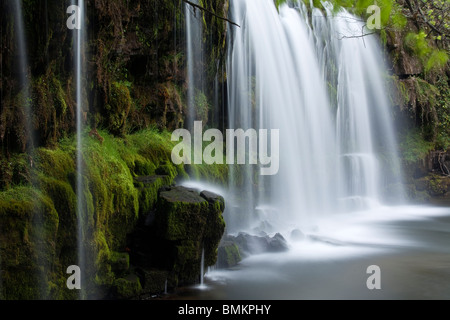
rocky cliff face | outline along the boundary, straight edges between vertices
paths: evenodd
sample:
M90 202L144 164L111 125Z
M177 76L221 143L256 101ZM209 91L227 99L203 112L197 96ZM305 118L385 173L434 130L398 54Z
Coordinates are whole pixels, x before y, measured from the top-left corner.
M119 136L153 125L161 129L173 129L182 127L186 113L186 49L184 1L150 0L113 1L97 0L86 0L86 31L87 37L86 50L83 60L86 69L86 77L83 81L85 102L84 122L93 128L106 128L112 133ZM29 68L26 72L30 82L31 90L32 129L36 136L38 146L50 146L63 136L74 131L75 121L74 57L73 32L65 26L68 18L66 2L42 1L23 1L23 11ZM0 125L0 139L3 153L14 152L23 152L30 143L30 134L24 130L24 114L21 102L21 87L17 80L18 64L21 58L17 43L16 24L12 4L2 0L1 43L0 59L2 67ZM209 14L203 16L205 51L204 69L208 71L204 95L212 102L212 84L225 50L226 23ZM204 7L221 16L227 16L227 0L216 1L201 1ZM204 11L197 10L199 15Z
M432 56L448 55L449 45L446 36L442 34L446 22L442 20L439 25L442 29L436 30L429 26L430 20L438 13L427 10L427 2L420 3L407 0L396 1L406 18L406 25L402 29L386 28L386 41L385 46L392 68L392 74L388 82L391 88L387 91L390 95L394 110L401 157L403 162L405 187L408 199L419 202L444 201L449 195L446 186L449 180L449 174L446 163L448 157L450 142L449 110L450 100L449 88L450 82L450 70L448 62L441 62Z
M156 263L136 269L139 260L128 245L128 236L143 226L149 213L154 211L160 200L158 190L188 176L186 167L172 165L170 155L173 144L167 131L182 127L186 113L186 53L184 2L180 0L86 0L86 49L82 59L86 72L83 81L83 121L86 128L82 152L85 169L83 180L86 218L83 222L84 233L83 238L87 261L83 286L84 296L90 298L116 297L121 298L137 297L142 292L156 293L161 291L160 281L169 279L171 288L180 283L191 283L199 280L201 247L205 247L208 265L214 263L218 240L223 232L222 205L217 205L204 197L200 216L206 218L209 224L201 238L192 240L180 259L173 250L166 256L174 259L176 265L159 267ZM76 144L73 138L75 123L74 32L66 27L68 2L23 0L22 5L28 64L26 70L21 70L19 62L22 58L17 41L18 22L11 1L0 1L1 23L1 46L0 51L1 73L0 145L0 299L77 299L78 292L68 290L66 268L77 263L76 165ZM204 95L208 106L212 105L212 84L224 53L226 24L221 20L197 11L205 26L204 36L206 83ZM226 16L227 1L207 1L201 3L207 10ZM22 71L26 74L30 86L28 98L24 101L25 94L19 79ZM26 130L27 117L23 103L29 104L31 131ZM197 173L200 169L192 167L190 172ZM184 212L184 205L180 204L179 209Z

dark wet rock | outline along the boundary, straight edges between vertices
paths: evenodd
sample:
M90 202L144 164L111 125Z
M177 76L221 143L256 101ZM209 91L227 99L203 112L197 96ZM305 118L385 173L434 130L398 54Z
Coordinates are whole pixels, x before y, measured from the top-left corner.
M208 202L209 203L214 206L218 206L218 208L216 208L222 212L225 210L225 202L223 197L219 195L212 192L206 191L202 191L200 194L200 196L207 200Z
M218 249L218 253L217 266L222 269L225 269L233 267L237 265L241 260L241 256L239 248L236 244L231 241L225 241L221 242Z
M288 244L284 238L279 232L272 237L268 236L260 236L252 235L245 233L240 233L236 236L226 236L223 241L228 242L235 243L238 247L241 255L247 255L264 253L269 252L280 252L287 251L289 248Z
M281 252L286 251L290 248L289 247L284 237L279 233L277 233L271 238L267 238L268 240L268 252Z
M145 293L163 293L165 289L166 281L168 282L169 272L165 270L154 269L148 268L138 268L135 273L139 276L142 287L142 291Z
M141 293L142 289L139 278L134 274L131 274L124 278L115 279L114 286L116 293L116 297L119 299L129 299L137 297L137 296Z
M290 235L290 239L294 241L301 241L305 239L305 235L298 229L293 229Z
M172 273L171 281L182 284L191 284L197 282L199 278L202 250L204 250L204 257L205 267L215 265L217 258L217 251L219 243L225 229L225 224L222 214L225 205L223 197L204 190L201 195L197 190L179 186L161 189L155 211L155 230L156 238L153 245L157 247L153 252L152 260L162 264L164 268Z
M110 260L111 270L116 274L122 274L129 270L130 265L130 261L129 254L125 252L123 253L116 252L112 252L111 255Z

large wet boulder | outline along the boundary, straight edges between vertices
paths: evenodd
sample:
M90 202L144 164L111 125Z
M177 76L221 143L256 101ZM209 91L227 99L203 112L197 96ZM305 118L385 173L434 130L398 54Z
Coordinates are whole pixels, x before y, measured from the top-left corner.
M218 251L217 267L221 269L225 269L233 267L237 265L242 259L239 248L234 242L230 241L222 241L219 246Z
M223 197L207 191L199 193L197 190L179 186L162 188L160 191L155 211L155 230L161 255L164 259L165 267L171 274L171 281L175 284L189 284L197 282L200 276L200 269L202 253L204 251L204 267L211 266L216 263L218 246L225 229L225 224L222 214L225 206Z

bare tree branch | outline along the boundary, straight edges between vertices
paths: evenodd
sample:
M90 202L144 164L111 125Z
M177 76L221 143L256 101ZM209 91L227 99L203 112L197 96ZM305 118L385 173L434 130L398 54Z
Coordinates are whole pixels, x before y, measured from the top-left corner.
M220 16L209 10L199 5L187 0L181 0L184 2L190 5L195 8L197 8L203 11L220 19L228 22L231 24L236 26L240 28L240 26L234 22L224 17Z
M360 35L347 36L343 35L342 37L338 38L338 40L348 39L355 38L363 38L367 36L369 36L375 34L376 34L376 32L372 32L370 33L364 34L364 33Z

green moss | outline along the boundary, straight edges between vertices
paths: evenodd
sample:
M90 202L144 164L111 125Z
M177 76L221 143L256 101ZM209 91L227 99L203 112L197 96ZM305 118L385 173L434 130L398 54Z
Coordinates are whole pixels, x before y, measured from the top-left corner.
M130 264L130 258L128 253L122 252L111 252L110 258L110 262L112 270L117 274L121 274L129 270Z
M441 50L431 45L426 32L422 30L417 33L412 32L406 35L404 42L405 48L412 54L418 57L421 61L424 68L427 73L434 70L442 70L446 65L449 58L448 54L445 50Z
M138 269L137 272L141 280L141 284L143 285L143 291L147 293L160 293L164 292L166 281L168 281L169 275L167 271L151 269ZM167 286L170 286L169 282ZM175 284L171 286L176 286Z
M194 100L195 110L196 114L196 118L198 121L202 121L203 123L207 123L208 121L208 115L210 107L206 96L202 91L198 90L196 90Z
M48 298L50 290L49 281L57 279L59 275L53 272L53 268L56 252L56 241L59 222L57 213L50 199L39 192L29 187L19 187L0 193L0 253L2 260L2 296L8 299L33 299Z
M32 180L30 162L30 157L26 154L13 154L9 159L7 158L0 157L0 190L6 190L14 185L25 185L29 184Z
M156 177L149 182L146 183L136 182L139 193L139 204L140 208L139 212L141 217L146 216L150 210L154 208L156 204L158 196L158 191L164 186L170 184L170 178Z
M414 163L425 158L432 149L433 151L433 143L425 140L422 135L421 131L411 131L401 137L400 144L400 149L402 152L404 161L408 163Z
M391 105L398 106L401 108L407 106L410 101L410 94L404 82L399 80L398 76L394 75L385 75L385 83L386 89Z
M115 278L111 268L110 261L112 255L107 243L104 233L99 230L93 234L94 239L95 249L95 271L96 269L95 277L95 281L96 285L112 285Z
M75 167L74 158L75 148L68 150L58 148L53 150L49 149L40 148L37 152L36 159L35 164L36 162L37 171L42 173L46 176L52 177L59 180L67 180L68 176L75 171Z
M116 280L114 284L115 287L117 291L117 295L119 299L127 299L131 298L136 297L141 293L142 289L139 278L137 276L131 275L133 276L129 276L126 278L121 278Z
M108 102L105 107L106 117L106 128L112 133L119 136L123 136L125 134L126 126L126 120L129 113L132 105L132 101L129 89L126 83L120 82L113 82L110 87Z
M197 239L200 233L202 235L206 222L206 214L208 207L208 202L193 192L188 192L174 187L170 192L161 192L160 196L160 200L157 205L157 215L158 231L164 239L167 239L173 241L183 239Z
M235 266L242 260L238 246L234 243L228 243L221 245L218 250L218 263L220 268L229 268Z
M8 298L23 298L46 297L60 299L77 299L77 294L65 288L66 267L77 263L77 203L75 191L75 139L62 139L57 149L39 148L33 156L33 169L28 166L28 157L22 156L16 171L12 176L24 173L35 178L32 187L30 182L18 180L24 186L14 186L6 191L0 193L0 217L2 262L5 278L2 296ZM84 143L82 153L83 172L82 179L84 203L83 214L84 245L87 257L86 273L90 279L86 282L88 296L96 296L100 287L115 285L117 276L127 273L121 268L116 268L119 263L115 252L125 251L127 234L133 230L140 214L144 216L157 205L158 191L162 186L172 184L177 177L186 177L185 167L172 165L171 154L174 143L170 141L170 133L150 129L120 138L111 135L104 131L99 132L105 140L101 144L96 139L89 137L87 128L83 135ZM166 231L169 238L196 242L195 256L189 257L192 252L182 243L185 258L199 259L203 242L205 249L205 260L210 266L215 258L215 245L223 231L224 221L218 212L224 208L221 204L209 203L197 194L195 203L187 204L182 201L168 202L163 205L169 212ZM198 167L201 173L206 176L215 170L213 166ZM197 267L190 271L193 275L199 271ZM218 170L217 179L225 173ZM180 270L189 267L179 263ZM16 180L9 178L10 187ZM147 175L148 181L138 180ZM38 258L35 252L44 252ZM211 209L219 215L209 214ZM185 279L182 272L179 279ZM219 224L218 228L209 224ZM184 239L187 235L192 239Z
M64 136L68 129L73 118L72 114L68 110L70 109L69 102L69 98L70 92L68 93L64 90L61 83L54 70L56 68L53 61L47 68L45 73L31 81L32 94L30 100L33 112L33 129L38 131L40 138L46 142L46 145L54 145L60 137Z
M205 266L210 266L215 264L217 255L217 247L225 228L225 223L222 216L222 212L224 209L224 202L222 197L209 193L202 193L201 197L196 190L180 187L173 187L169 189L161 191L156 208L156 229L159 237L165 241L172 243L174 247L174 263L173 270L177 277L173 281L177 282L178 280L183 283L190 283L198 281L200 260L202 251L204 249Z
M433 176L429 181L429 193L433 196L442 196L446 193L448 188L445 180L438 176Z

